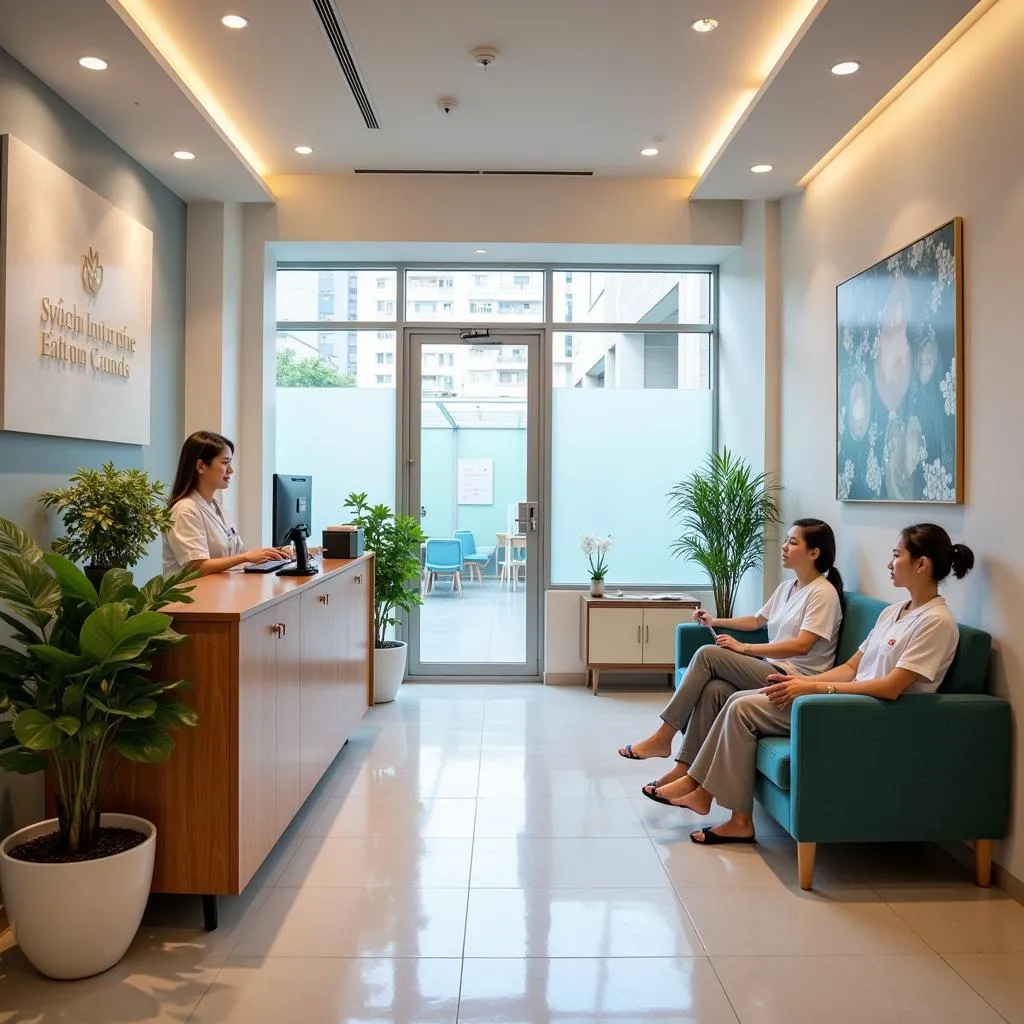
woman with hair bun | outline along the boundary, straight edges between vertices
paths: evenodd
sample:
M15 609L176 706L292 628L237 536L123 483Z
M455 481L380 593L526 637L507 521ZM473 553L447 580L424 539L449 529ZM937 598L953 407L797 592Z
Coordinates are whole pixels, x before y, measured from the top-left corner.
M959 639L958 625L939 592L939 584L951 574L962 579L974 565L974 554L966 545L953 543L943 528L926 522L903 529L889 559L889 571L893 585L908 590L909 599L886 607L856 653L844 664L807 679L779 673L769 677L770 684L760 692L741 692L731 696L689 769L687 777L655 789L652 798L707 815L714 799L733 813L727 822L690 833L692 841L706 845L755 841L752 813L757 745L760 737L790 735L791 704L797 697L814 694L853 694L894 701L905 693L932 693L939 688L956 652Z

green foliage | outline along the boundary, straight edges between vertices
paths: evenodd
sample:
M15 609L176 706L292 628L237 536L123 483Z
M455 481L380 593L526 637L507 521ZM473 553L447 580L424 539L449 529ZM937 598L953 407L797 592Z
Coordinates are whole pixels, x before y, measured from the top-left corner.
M369 506L366 493L351 493L345 501L344 507L355 511L350 523L363 528L366 548L375 551L375 634L377 647L383 647L388 627L398 623L397 611L407 612L423 602L418 589L421 568L420 548L427 538L413 517L396 515L384 504Z
M300 359L292 349L282 347L277 349L276 358L276 382L278 387L310 388L315 387L356 387L356 377L351 374L343 374L333 367L323 362L316 355Z
M747 462L734 455L726 448L719 453L709 453L704 467L673 487L669 493L670 511L681 523L683 534L672 546L673 553L700 565L710 578L715 595L716 615L731 618L737 588L746 571L763 565L765 533L782 523L777 497L780 488L763 474L754 474Z
M75 562L83 562L98 567L132 567L144 557L148 545L169 529L172 521L166 505L167 499L162 483L151 481L145 471L135 469L119 470L110 461L98 469L79 468L67 487L46 491L39 497L43 505L57 509L63 519L66 535L54 543L53 551Z
M171 617L158 611L170 602L192 602L186 582L196 574L187 570L166 578L158 576L136 588L131 573L123 569L108 569L98 591L80 569L59 554L44 554L31 538L8 520L0 520L0 618L11 628L12 642L0 648L0 768L27 775L52 766L61 841L70 852L87 852L94 843L103 795L120 757L147 763L160 763L175 749L170 730L197 725L196 711L175 696L186 684L183 680L158 681L149 676L154 656L185 639L171 628Z

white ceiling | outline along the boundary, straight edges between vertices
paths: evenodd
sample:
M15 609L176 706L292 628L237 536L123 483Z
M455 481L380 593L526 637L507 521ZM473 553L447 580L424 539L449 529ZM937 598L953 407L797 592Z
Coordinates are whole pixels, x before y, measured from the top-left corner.
M602 175L698 178L696 198L773 198L784 194L976 5L971 0L670 0L334 0L381 129L367 130L309 0L2 0L0 44L185 199L264 200L276 174L350 171L359 168L548 171L591 171ZM502 55L486 72L474 65L470 51L481 44L497 46ZM83 71L76 62L84 52L103 56L111 65L103 74ZM842 80L828 73L834 62L861 60L860 73ZM225 29L218 20L223 13L243 13L251 22L242 32ZM695 17L717 17L719 29L701 36L688 27ZM448 116L435 107L440 95L455 96L460 105ZM198 159L185 165L169 156L177 147L195 151ZM638 155L658 135L661 154L651 160ZM748 167L761 161L775 164L771 175L751 175ZM299 143L315 148L308 158L293 153ZM232 129L207 100L211 97L233 123ZM729 132L745 101L750 105L736 127Z

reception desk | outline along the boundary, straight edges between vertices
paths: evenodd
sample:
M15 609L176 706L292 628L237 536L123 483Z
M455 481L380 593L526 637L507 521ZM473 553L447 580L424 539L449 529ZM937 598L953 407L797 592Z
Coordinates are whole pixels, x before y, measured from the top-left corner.
M372 703L373 603L373 554L350 560L324 560L320 575L302 578L228 572L197 580L192 603L168 606L175 628L189 639L160 658L153 671L159 678L192 680L194 687L181 695L198 711L199 727L175 732L176 750L162 766L122 763L104 803L106 808L140 815L156 823L158 834L153 892L204 894L208 926L215 925L216 895L241 893Z

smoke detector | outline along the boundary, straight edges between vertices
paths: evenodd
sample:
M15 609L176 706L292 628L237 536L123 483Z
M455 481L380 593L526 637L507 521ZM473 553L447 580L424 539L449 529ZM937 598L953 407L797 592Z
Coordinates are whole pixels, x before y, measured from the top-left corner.
M480 67L486 70L496 61L499 55L497 48L490 46L480 46L473 50L472 55L475 63Z
M443 97L437 100L437 108L444 114L449 114L457 108L458 102L454 97Z

